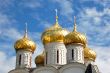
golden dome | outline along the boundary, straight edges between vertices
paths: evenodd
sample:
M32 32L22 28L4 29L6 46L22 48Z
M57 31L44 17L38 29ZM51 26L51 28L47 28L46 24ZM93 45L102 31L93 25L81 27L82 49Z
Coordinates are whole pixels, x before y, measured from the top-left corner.
M35 58L35 64L38 65L42 65L40 66L44 65L44 60L45 52L43 50L43 53L39 55Z
M78 32L77 33L76 26L76 21L74 19L74 28L73 32L72 32L65 36L64 42L65 44L78 43L83 44L85 46L87 42L86 36L85 35Z
M43 44L45 44L53 42L63 42L64 38L64 36L68 34L70 32L66 30L61 27L58 23L58 16L56 16L56 22L53 26L48 29L43 33L41 38L43 42Z
M96 52L86 47L85 49L84 47L84 57L85 59L95 61L96 57Z
M95 61L96 57L96 52L90 49L89 51L91 55L90 54L90 59L93 61Z
M90 55L89 51L90 49L86 47L85 49L84 47L84 57L85 59L89 59Z
M27 30L26 28L25 34L23 38L16 41L14 45L14 49L15 47L16 51L21 50L25 50L29 51L34 52L36 48L36 44L31 40L27 37Z

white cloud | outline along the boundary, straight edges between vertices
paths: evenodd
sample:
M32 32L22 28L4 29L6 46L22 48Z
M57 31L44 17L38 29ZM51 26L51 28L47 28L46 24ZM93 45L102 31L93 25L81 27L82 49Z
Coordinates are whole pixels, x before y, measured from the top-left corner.
M46 29L53 25L55 23L52 24L46 21L42 21L40 24L44 26L44 29Z
M98 67L101 73L110 73L110 67L109 69L110 61L110 56L109 51L110 53L110 47L106 47L96 46L92 46L90 47L94 48L97 54L97 56L96 63L94 64L98 65Z
M25 2L25 7L36 8L41 6L40 3L34 2L29 3L31 2L27 2L26 4Z
M89 40L89 44L100 45L105 45L109 42L110 38L109 39L110 33L110 26L108 16L109 18L109 12L108 8L106 8L102 11L99 11L95 8L84 8L80 14L78 15L78 19L76 19L80 22L78 23L79 25L78 26L79 30L87 34L88 40ZM107 42L104 42L105 41Z
M0 58L1 56L0 63L0 73L7 73L11 70L15 68L15 58L16 60L15 56L10 57L5 53L2 51L0 51Z
M95 3L95 4L99 4L103 6L104 8L109 7L110 7L110 0L79 0L82 2L90 2L91 1Z
M65 16L69 19L72 20L72 15L74 11L72 7L72 1L70 0L53 0L53 2L57 2L61 8L60 10L62 11L60 13Z
M85 11L84 11L87 16L92 17L100 17L105 15L109 15L110 13L110 9L108 8L104 8L103 11L99 11L94 7L92 8L84 8Z
M2 13L0 13L0 25L4 25L10 23L10 19L9 21L8 16Z
M6 10L7 9L8 11L8 7L13 6L13 4L14 0L0 0L0 9L1 11L0 12Z
M40 0L35 1L37 0L22 0L20 4L19 5L23 7L34 9L40 7L42 7L42 4L38 1Z
M8 15L1 12L0 13L0 28L3 28L4 26L7 27L11 25L14 25L16 22L16 20L11 18L12 17Z
M110 10L109 8L105 8L101 11L98 11L95 7L93 8L85 8L82 10L78 16L78 19L76 19L80 22L78 22L79 26L78 24L79 31L81 31L87 34L87 37L89 41L88 40L89 45L93 45L91 47L97 52L97 56L96 63L98 65L99 69L101 72L102 73L110 73L110 67L109 69L110 62L110 58L109 60L110 56L110 53L109 55L110 49L110 45L108 44L110 41L109 42L110 38L109 39L110 35L110 26L109 19L108 19L110 16ZM104 47L105 46L107 47Z
M95 2L102 5L106 8L106 7L110 7L110 0L94 0Z
M3 29L1 35L1 39L3 39L8 40L8 39L13 40L15 40L21 38L23 35L20 33L21 32L14 28L10 28L8 29ZM7 39L6 39L6 38L7 38Z
M8 39L8 38L11 38L12 39L13 38L13 39L16 38L20 36L20 34L18 33L18 31L14 28L16 25L15 25L17 22L15 19L12 18L13 17L4 13L0 12L0 39L7 38ZM18 36L17 35L18 34ZM7 37L9 37L7 38Z

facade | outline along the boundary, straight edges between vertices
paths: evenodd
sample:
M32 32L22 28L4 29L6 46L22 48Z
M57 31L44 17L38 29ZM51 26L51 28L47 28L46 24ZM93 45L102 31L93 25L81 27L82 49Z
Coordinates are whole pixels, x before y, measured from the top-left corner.
M23 38L19 40L17 40L14 46L14 47L16 51L16 65L15 69L12 70L8 73L100 73L98 69L97 65L94 64L96 57L96 52L89 48L87 44L87 40L85 35L77 31L76 20L74 16L74 28L72 32L70 32L67 30L63 28L59 25L58 21L57 10L56 12L56 20L55 24L51 27L45 30L42 35L41 39L44 46L44 52L43 50L42 54L38 55L35 59L36 68L32 68L31 65L31 63L32 55L36 48L36 46L34 42L28 38L27 33L27 26L26 29L25 34Z

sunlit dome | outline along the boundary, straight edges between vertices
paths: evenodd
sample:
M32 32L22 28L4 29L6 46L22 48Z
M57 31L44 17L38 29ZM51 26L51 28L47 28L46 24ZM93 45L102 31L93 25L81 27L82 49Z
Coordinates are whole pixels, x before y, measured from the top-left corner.
M84 49L84 57L85 59L95 61L96 57L96 52L87 47L85 48Z
M77 32L76 21L74 17L74 30L67 35L65 37L64 42L66 45L69 44L76 43L81 44L85 46L87 42L86 36L85 35L80 33L81 32Z
M35 58L35 62L36 66L43 66L44 65L44 61L45 53L43 50L43 53L39 55Z
M27 35L27 26L26 29L25 34L23 38L16 41L14 45L14 47L16 51L20 50L24 50L34 52L36 48L36 46L35 42L29 39Z
M56 23L51 27L44 31L41 38L43 43L43 44L47 44L53 42L59 42L63 43L64 41L64 36L65 36L70 32L68 31L67 30L62 28L59 24L58 21L58 17L56 13Z

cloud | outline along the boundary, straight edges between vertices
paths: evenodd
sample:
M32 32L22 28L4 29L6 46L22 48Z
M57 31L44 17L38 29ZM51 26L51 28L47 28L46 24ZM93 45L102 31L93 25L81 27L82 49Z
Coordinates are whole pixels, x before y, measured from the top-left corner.
M10 23L10 21L7 15L6 15L2 13L0 13L0 25L5 25Z
M1 9L0 13L1 11L10 10L8 8L14 5L13 2L14 4L14 0L0 0L0 11Z
M72 7L73 5L72 6L72 1L70 0L53 0L53 2L57 2L60 7L60 11L61 15L65 16L70 20L72 20L72 15L74 11Z
M5 52L1 51L0 52L0 58L1 56L0 63L0 73L7 73L11 70L15 68L15 61L16 57L15 56L9 57Z
M94 4L99 4L103 6L104 7L110 7L110 0L79 0L82 2L91 2L89 1L96 3Z
M18 22L9 15L5 14L1 12L0 13L0 28L6 27L16 24L14 23Z
M44 30L44 31L54 25L54 23L52 23L45 21L40 20L39 26L37 27L39 27L43 26ZM43 33L42 31L41 33Z
M108 18L110 14L109 15L109 10L110 9L106 8L102 11L99 11L95 8L84 8L80 14L79 14L77 19L79 20L77 20L79 25L78 24L79 31L80 31L87 34L87 37L89 41L89 44L98 45L102 46L103 45L107 45L108 42L109 44L110 37L109 39L110 33L110 29L109 22L110 18L109 20ZM105 30L102 30L103 29ZM105 41L107 42L104 42Z
M106 7L110 7L110 1L108 0L94 0L96 3L100 4L106 8Z
M109 51L110 53L110 47L106 47L96 46L91 46L91 48L92 48L96 51L97 55L96 62L95 63L98 67L100 72L103 73L110 73L109 64L110 66L110 56Z
M42 5L39 0L35 1L37 0L30 0L32 1L28 0L22 0L20 4L19 2L19 5L26 8L34 9L40 7L42 7Z
M96 62L95 64L99 66L98 67L101 73L110 73L109 67L110 61L109 57L110 57L109 53L110 51L110 46L109 44L110 40L109 36L110 38L110 24L109 20L110 22L109 16L110 18L110 10L109 8L105 8L101 11L97 10L95 7L91 8L87 7L89 8L83 8L83 9L79 14L77 17L77 24L79 25L77 25L80 32L88 34L87 35L88 43L92 49L93 48L97 53L97 57Z
M5 40L9 40L9 39L12 40L16 40L22 37L23 35L20 33L21 32L14 28L10 28L8 29L3 29L1 34L1 38L0 39ZM7 38L7 39L6 39L6 38Z

